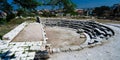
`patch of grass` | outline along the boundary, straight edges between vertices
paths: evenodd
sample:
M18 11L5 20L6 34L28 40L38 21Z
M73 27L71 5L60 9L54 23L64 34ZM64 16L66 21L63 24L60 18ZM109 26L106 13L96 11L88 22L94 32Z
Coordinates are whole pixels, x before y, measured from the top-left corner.
M17 25L15 24L20 24L26 21L35 21L35 18L19 18L15 19L12 19L9 23L8 21L8 25L14 24Z
M77 45L75 44L77 43L73 42L69 44L72 46L73 45Z
M95 21L102 23L111 23L120 24L120 21L113 20L103 19L95 19Z
M15 26L11 25L3 25L1 26L0 27L0 39L2 39L2 36L7 33L14 28L15 28L16 24Z
M3 25L0 25L0 39L2 39L2 36L9 32L9 31L13 29L20 24L26 21L35 21L35 18L23 19L18 18L16 19L9 20L11 21Z

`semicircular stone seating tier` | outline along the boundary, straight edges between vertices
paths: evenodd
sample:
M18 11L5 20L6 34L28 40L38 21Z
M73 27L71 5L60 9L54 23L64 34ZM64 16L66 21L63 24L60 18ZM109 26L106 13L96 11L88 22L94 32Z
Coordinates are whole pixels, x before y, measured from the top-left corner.
M65 27L72 28L77 30L77 33L80 33L81 31L85 33L89 36L90 40L95 40L91 42L87 42L87 44L92 44L98 42L99 42L98 38L108 40L108 38L114 36L115 35L114 31L110 28L106 26L104 26L104 25L94 21L85 21L71 20L59 20L55 19L57 20L53 19L47 19L42 22L47 26L56 26Z

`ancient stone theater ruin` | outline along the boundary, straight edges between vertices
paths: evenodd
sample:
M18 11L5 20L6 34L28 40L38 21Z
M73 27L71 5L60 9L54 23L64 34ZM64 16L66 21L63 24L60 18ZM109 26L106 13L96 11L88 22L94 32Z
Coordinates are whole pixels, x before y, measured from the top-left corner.
M104 24L91 20L74 20L70 19L52 18L43 18L37 17L37 22L25 22L21 24L3 36L3 40L0 40L0 47L1 55L2 59L6 59L21 60L35 60L44 58L48 58L49 56L49 55L57 53L64 52L80 51L85 49L86 48L91 48L96 46L101 45L105 42L116 35L115 31L111 28L111 26Z

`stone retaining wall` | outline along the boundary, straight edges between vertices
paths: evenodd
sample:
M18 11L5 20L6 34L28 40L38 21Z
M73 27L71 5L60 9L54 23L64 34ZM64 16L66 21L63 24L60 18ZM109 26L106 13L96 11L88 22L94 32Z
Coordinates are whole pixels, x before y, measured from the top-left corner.
M28 24L25 22L21 24L9 32L3 36L3 40L9 40L9 41L13 40L16 36L18 33L19 35L19 32L23 30L23 28Z

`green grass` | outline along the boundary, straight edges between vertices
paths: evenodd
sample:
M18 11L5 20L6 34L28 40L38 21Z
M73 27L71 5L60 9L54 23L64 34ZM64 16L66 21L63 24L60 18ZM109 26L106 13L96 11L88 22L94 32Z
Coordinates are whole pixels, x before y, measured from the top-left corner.
M120 21L113 20L103 19L95 19L95 21L102 23L109 23L120 24Z
M0 28L0 39L2 39L2 36L14 28L16 25L12 26L14 25L1 25Z
M1 40L3 35L4 35L13 29L20 24L26 21L35 21L35 18L22 19L18 18L17 19L13 19L9 22L3 25L0 25L0 38Z
M72 18L75 19L82 20L80 19L84 20L89 19L102 23L109 23L120 24L120 20L115 20L103 19L97 19L85 18Z

